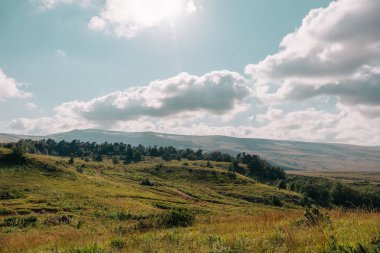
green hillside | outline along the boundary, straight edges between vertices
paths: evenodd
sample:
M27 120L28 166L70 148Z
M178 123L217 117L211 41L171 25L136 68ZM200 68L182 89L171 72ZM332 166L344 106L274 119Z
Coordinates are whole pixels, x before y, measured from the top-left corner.
M115 251L132 252L254 252L254 250L272 252L281 249L290 249L301 252L311 245L322 250L328 244L330 233L336 233L337 239L348 242L369 244L380 231L379 214L355 212L340 213L332 211L331 216L340 225L335 232L325 224L317 227L298 226L296 221L302 219L301 194L262 184L250 178L227 171L229 163L200 161L164 161L159 158L147 158L140 162L127 165L113 164L111 160L105 159L101 162L87 161L75 158L71 163L67 157L28 155L25 160L14 162L2 160L0 168L0 252L111 252ZM186 223L187 228L179 228L168 221L168 217L179 214ZM352 225L363 231L360 235L346 232ZM305 240L314 233L318 233L319 238L314 238L312 242ZM11 150L1 149L0 158L9 154ZM357 217L354 224L350 218Z

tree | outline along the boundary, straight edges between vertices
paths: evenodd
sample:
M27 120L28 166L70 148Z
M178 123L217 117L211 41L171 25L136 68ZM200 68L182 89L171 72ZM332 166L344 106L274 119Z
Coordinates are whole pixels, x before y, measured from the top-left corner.
M94 160L98 162L102 162L103 160L103 156L101 154L97 154Z
M112 163L116 165L117 164L119 164L120 160L118 156L113 156L112 159Z
M26 158L25 155L26 152L25 149L19 146L15 146L12 150L12 153L10 155L10 159L14 162L20 162L25 161Z

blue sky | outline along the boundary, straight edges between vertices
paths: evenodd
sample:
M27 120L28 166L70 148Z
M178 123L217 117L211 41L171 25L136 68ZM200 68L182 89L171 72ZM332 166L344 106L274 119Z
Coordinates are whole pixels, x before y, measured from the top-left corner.
M377 20L372 11L379 7L375 0L360 0L367 8L356 5L348 9L353 0L329 1L279 0L241 0L237 1L217 0L165 0L159 5L153 0L27 0L21 1L3 0L0 4L0 68L3 78L0 74L0 131L33 134L43 134L82 128L102 128L127 131L156 131L191 134L223 134L235 136L379 145L379 114L377 71L378 57L376 49L370 53L356 46L377 43L379 33L376 28L363 33L365 39L356 45L350 42L357 32L350 22L360 19L356 28L368 27L367 21L376 24ZM360 51L353 60L338 52L351 48ZM362 129L352 124L361 116L368 126ZM378 136L369 140L369 134ZM359 87L363 94L356 94ZM316 56L321 62L315 62Z

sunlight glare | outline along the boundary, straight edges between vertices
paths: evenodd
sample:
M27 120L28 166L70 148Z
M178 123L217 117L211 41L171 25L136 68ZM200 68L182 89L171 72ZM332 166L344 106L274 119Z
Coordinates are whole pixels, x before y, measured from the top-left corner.
M179 16L181 12L184 8L184 0L139 0L133 2L133 6L130 6L131 11L131 15L134 15L133 19L138 23L145 26L151 26L155 25L160 22L167 20L172 21Z

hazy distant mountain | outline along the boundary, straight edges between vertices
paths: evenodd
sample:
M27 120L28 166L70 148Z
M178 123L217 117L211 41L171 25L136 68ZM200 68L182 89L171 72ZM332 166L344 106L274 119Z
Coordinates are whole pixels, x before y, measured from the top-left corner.
M380 148L352 145L317 143L272 140L244 138L238 138L223 136L194 136L165 134L150 132L131 133L100 130L76 130L68 132L50 135L43 137L0 134L0 142L16 141L21 138L30 138L34 139L51 138L57 141L63 140L70 141L75 139L83 141L96 142L122 142L134 145L141 144L147 146L173 146L179 148L186 148L210 150L218 150L235 154L239 152L244 152L258 154L271 162L289 170L319 170L342 171L380 171Z
M16 142L21 139L31 139L36 140L43 139L43 137L38 136L24 135L8 134L0 133L0 143L3 143Z

